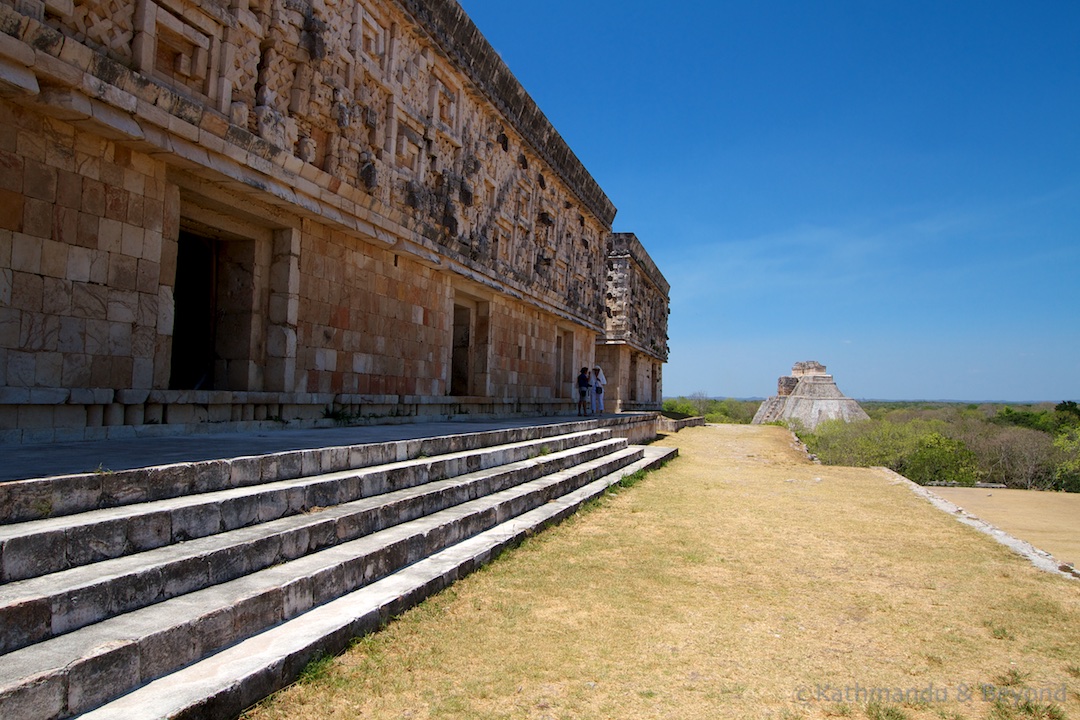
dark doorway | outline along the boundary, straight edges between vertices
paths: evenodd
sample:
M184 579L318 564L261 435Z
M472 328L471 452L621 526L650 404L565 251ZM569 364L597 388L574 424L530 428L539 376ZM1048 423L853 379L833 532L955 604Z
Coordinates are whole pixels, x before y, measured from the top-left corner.
M559 330L556 337L555 388L557 397L563 398L572 397L572 387L576 373L573 367L574 336L572 332Z
M454 309L453 342L452 349L450 395L455 396L465 396L469 394L471 333L472 311L468 306L455 304Z
M217 308L217 269L218 241L181 231L179 236L174 301L175 308L170 377L170 389L192 390L211 389L213 385Z

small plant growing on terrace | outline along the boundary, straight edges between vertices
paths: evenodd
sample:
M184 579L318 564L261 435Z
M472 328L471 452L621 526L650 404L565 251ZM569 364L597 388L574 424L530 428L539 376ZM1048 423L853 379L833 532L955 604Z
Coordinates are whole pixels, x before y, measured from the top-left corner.
M1029 677L1030 679L1030 673L1021 671L1016 668L1010 668L1005 672L994 677L994 681L998 686L1005 687L1015 687L1022 686Z

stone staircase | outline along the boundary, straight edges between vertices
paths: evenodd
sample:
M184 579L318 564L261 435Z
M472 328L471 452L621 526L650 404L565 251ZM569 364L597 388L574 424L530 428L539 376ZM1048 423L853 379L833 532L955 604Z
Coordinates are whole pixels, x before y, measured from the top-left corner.
M114 473L101 472L0 484L0 654L0 718L218 718L235 716L249 705L293 680L314 656L342 651L352 638L377 629L395 615L486 562L502 548L567 515L628 473L656 465L675 451L635 446L588 421L181 464Z

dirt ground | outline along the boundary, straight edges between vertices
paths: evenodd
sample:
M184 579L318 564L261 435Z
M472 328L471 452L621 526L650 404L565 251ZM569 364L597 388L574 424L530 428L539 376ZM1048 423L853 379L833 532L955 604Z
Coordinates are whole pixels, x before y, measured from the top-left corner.
M954 503L970 513L1041 549L1054 555L1057 560L1080 566L1080 493L1061 493L1011 489L950 488L936 487L929 490Z
M713 426L685 429L658 442L679 447L680 456L634 485L553 527L400 617L344 654L310 669L304 679L250 711L251 720L313 720L369 718L583 720L759 718L773 720L852 718L859 720L1021 720L1080 718L1080 582L1037 570L1025 559L939 510L886 471L814 465L793 446L791 434L779 427Z

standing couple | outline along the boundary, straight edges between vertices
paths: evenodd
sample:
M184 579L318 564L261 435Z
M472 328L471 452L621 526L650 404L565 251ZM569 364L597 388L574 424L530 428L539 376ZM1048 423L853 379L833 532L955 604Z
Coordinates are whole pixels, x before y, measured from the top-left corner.
M577 386L579 395L578 406L578 415L581 416L604 413L604 399L603 394L607 382L603 372L598 364L593 369L591 376L587 367L582 367L577 379Z

